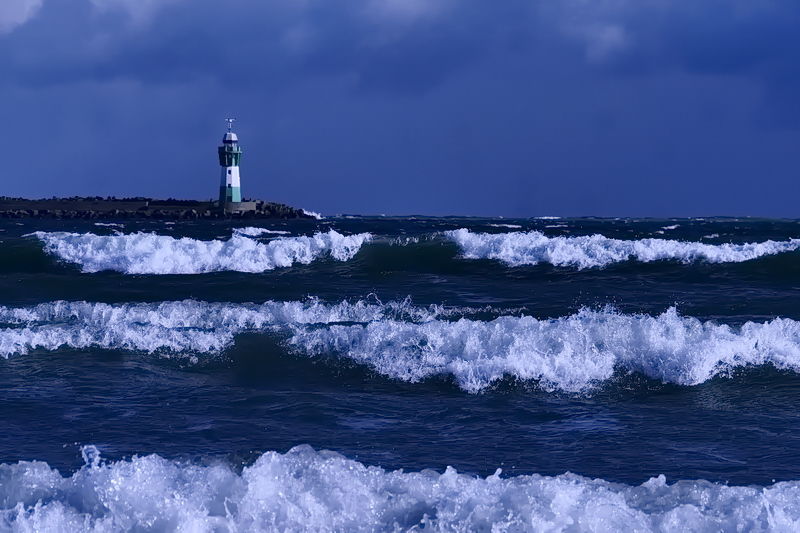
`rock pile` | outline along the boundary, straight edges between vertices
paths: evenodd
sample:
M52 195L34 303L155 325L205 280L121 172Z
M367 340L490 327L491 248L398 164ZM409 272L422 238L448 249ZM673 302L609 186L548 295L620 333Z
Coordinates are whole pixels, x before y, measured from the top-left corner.
M246 206L254 209L226 211L221 210L216 202L185 200L160 200L145 198L127 198L123 199L92 197L75 197L63 199L58 198L34 200L0 197L0 218L43 218L66 219L153 219L176 220L205 219L283 219L314 218L301 210L282 204L262 201L248 202Z

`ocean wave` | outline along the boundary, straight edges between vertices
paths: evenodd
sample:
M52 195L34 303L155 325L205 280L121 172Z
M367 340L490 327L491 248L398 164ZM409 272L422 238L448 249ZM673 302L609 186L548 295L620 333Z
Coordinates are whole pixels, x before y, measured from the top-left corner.
M265 234L290 235L291 233L290 231L280 230L272 230L264 228L256 227L246 227L244 228L235 228L233 231L233 235L237 235L253 237L257 237Z
M491 223L487 226L500 228L517 229L521 229L522 227L521 225L513 224L491 224Z
M500 316L492 320L477 320L463 315L469 310L415 307L406 302L384 304L368 302L325 304L313 299L303 302L273 302L245 305L188 301L153 304L112 304L80 302L51 302L27 308L0 308L0 355L7 358L37 349L54 350L60 347L118 349L196 358L198 354L218 354L233 344L237 334L248 332L281 332L289 349L300 355L349 358L388 377L414 383L434 376L451 375L464 391L480 392L506 376L538 382L543 389L585 393L614 378L615 371L639 372L655 380L686 386L696 385L741 367L765 365L800 372L800 323L780 317L764 323L749 322L738 328L681 316L674 307L657 316L618 313L612 309L595 310L585 309L566 317L542 320L527 316Z
M588 531L796 531L800 525L800 482L794 481L776 483L769 487L732 486L700 480L668 484L664 476L655 477L636 487L567 473L559 476L526 475L504 478L500 469L486 478L461 474L449 466L443 474L428 469L421 472L389 471L379 467L365 465L330 451L317 451L304 444L284 453L266 452L238 475L226 465L201 466L169 460L154 454L115 462L103 462L94 446L83 447L86 465L67 478L45 463L36 461L0 465L0 529L12 531L92 531L301 532L495 531L499 532Z
M504 316L487 322L464 318L454 321L434 319L419 324L389 320L382 320L356 325L332 325L327 328L297 330L288 342L311 354L340 353L393 378L414 382L436 375L452 375L462 388L471 392L480 391L506 376L537 381L547 390L584 392L613 377L615 369L642 373L653 379L685 386L697 385L741 366L771 364L778 368L800 371L800 323L780 318L764 323L749 322L738 329L679 315L674 307L657 316L620 314L610 309L599 311L585 309L571 316L542 321L528 316Z
M308 216L310 216L318 220L323 220L325 217L320 214L320 213L304 209L302 209L303 213Z
M118 223L113 223L95 222L94 225L96 226L103 227L107 227L124 228L124 224Z
M351 260L365 242L371 242L372 234L366 233L345 236L332 229L325 233L317 233L312 236L281 237L264 244L248 237L244 229L227 240L202 241L189 238L177 238L149 233L102 236L91 233L37 232L33 234L45 244L45 251L58 257L62 260L80 265L83 272L91 273L107 270L112 270L130 274L195 274L222 271L232 271L258 273L283 267L289 267L296 263L308 264L326 254L339 261Z
M0 307L0 357L27 354L32 349L54 350L64 346L79 349L93 347L170 354L212 354L220 352L232 344L236 334L251 331L287 331L309 325L321 325L339 323L367 323L380 320L423 321L448 312L434 306L426 309L412 306L407 302L385 304L362 301L354 303L344 302L332 305L324 304L315 299L302 302L267 302L263 304L244 304L210 303L191 300L158 303L120 304L57 301L24 308Z
M511 266L535 265L541 263L581 269L605 267L613 263L626 261L632 258L642 262L665 260L677 260L686 264L698 261L713 263L743 262L765 256L794 251L800 248L800 239L779 242L770 240L764 242L740 244L709 244L663 239L624 240L608 238L600 235L569 237L548 237L539 231L503 233L499 234L474 233L466 228L444 232L445 236L455 242L461 248L464 259L492 259L501 261Z

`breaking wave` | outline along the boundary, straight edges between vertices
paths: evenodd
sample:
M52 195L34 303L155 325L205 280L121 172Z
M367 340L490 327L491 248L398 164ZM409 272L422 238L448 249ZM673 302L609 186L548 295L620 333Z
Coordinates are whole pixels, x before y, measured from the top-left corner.
M303 213L308 216L310 216L318 220L323 220L325 217L320 214L320 213L304 209L302 209Z
M278 332L285 336L284 342L298 355L349 358L386 376L413 383L435 376L451 375L462 389L477 393L506 376L535 381L546 390L584 392L612 379L616 370L640 372L653 379L685 386L696 385L740 367L763 365L800 372L800 323L780 317L764 323L749 322L737 328L680 315L674 307L657 316L618 313L612 309L584 310L570 316L542 320L527 316L500 316L490 321L465 317L466 310L415 307L406 302L384 304L367 302L327 304L311 299L304 302L270 302L246 305L202 302L192 300L154 304L114 304L78 302L53 302L25 308L0 308L0 356L22 355L34 349L56 350L60 347L121 349L196 359L198 354L218 354L233 344L237 334L248 332Z
M256 227L247 227L243 228L235 228L233 231L233 235L237 235L253 237L257 237L265 234L290 235L291 231L279 230L273 230L264 228Z
M314 299L304 302L269 302L259 305L243 305L188 300L153 304L116 304L56 301L25 308L0 308L0 335L0 355L7 357L17 354L25 354L31 349L54 350L62 346L77 348L93 347L132 350L152 353L158 351L174 353L218 353L233 343L234 335L248 331L278 331L291 326L298 327L308 324L324 324L340 322L367 322L384 318L393 307L360 302L352 304L325 305Z
M52 532L85 531L307 532L492 531L502 532L587 531L793 531L800 527L800 482L780 482L767 487L732 486L704 481L679 481L670 486L662 474L636 487L568 473L552 477L535 474L504 478L501 470L485 478L461 474L449 466L443 474L428 469L421 472L388 471L379 467L367 466L331 451L316 451L304 444L285 453L267 452L238 474L225 465L197 466L152 455L115 462L103 462L94 446L83 447L86 465L67 478L45 463L36 461L0 465L0 526L3 530Z
M194 274L224 271L258 273L283 267L289 267L296 263L307 264L327 254L340 262L352 259L364 243L372 241L372 234L364 233L346 236L332 230L311 236L283 237L264 243L248 237L271 231L254 228L246 228L235 233L229 240L204 241L188 238L177 238L149 233L102 236L90 233L38 232L33 234L45 244L45 251L65 261L78 264L88 273L110 270L131 274Z
M800 239L779 242L770 240L758 243L734 244L709 244L663 239L624 240L608 238L601 235L567 237L563 236L549 237L538 231L503 233L499 234L477 233L464 228L445 232L445 236L455 242L461 248L464 259L492 259L501 261L511 266L535 265L541 263L549 263L556 266L573 267L580 269L605 267L613 263L626 261L632 258L642 262L665 260L677 260L687 264L698 261L713 263L744 262L764 256L794 251L800 248Z

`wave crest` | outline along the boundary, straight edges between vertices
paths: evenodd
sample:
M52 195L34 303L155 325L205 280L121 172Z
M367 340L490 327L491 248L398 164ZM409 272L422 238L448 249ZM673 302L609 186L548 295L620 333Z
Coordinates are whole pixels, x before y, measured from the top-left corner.
M463 390L479 392L505 376L537 381L544 389L583 393L613 378L616 369L642 373L653 379L685 386L696 385L740 367L770 364L778 368L800 372L800 322L779 318L763 323L746 322L740 329L682 316L673 307L659 316L621 314L613 310L583 310L573 315L545 321L528 316L502 316L485 322L464 317L465 311L415 307L406 302L388 304L361 302L329 305L314 299L304 302L272 302L244 305L188 301L153 304L111 304L79 302L52 302L28 308L0 308L0 355L7 357L38 349L54 350L64 346L80 349L94 347L191 356L219 353L234 343L235 335L250 331L283 333L286 343L300 355L348 357L391 378L415 382L437 375L452 375Z
M255 227L246 227L242 228L235 228L233 231L233 235L236 235L252 237L258 237L265 234L290 235L291 231L281 230L273 230L265 228Z
M433 320L420 324L383 320L361 325L333 325L325 329L297 330L289 342L313 354L340 353L375 368L382 374L407 381L416 382L435 375L451 374L465 391L477 392L508 375L524 380L537 380L545 389L582 392L612 378L617 367L632 372L641 372L651 378L681 385L697 385L740 366L772 364L778 368L800 371L800 324L792 320L778 319L762 324L749 322L737 331L730 327L679 315L674 307L659 316L623 315L611 310L596 311L585 309L574 315L550 320L539 320L532 317L502 317L486 322L463 318L455 322Z
M264 244L248 237L250 232L235 232L229 240L204 241L188 238L177 238L149 233L102 236L90 233L81 234L62 232L37 232L33 234L45 244L45 251L65 261L79 264L84 272L89 273L110 270L131 274L196 274L223 271L258 273L283 267L289 267L296 263L308 264L326 254L339 261L346 261L352 259L364 243L372 241L372 234L366 233L345 236L332 229L325 233L317 233L312 236L281 237Z
M445 236L456 243L461 248L464 259L492 259L501 261L511 266L536 265L540 263L549 263L555 266L574 267L581 269L605 267L613 263L626 261L632 258L642 262L665 260L677 260L686 264L698 261L713 263L744 262L768 255L794 251L800 248L800 239L779 242L770 240L758 243L712 245L703 243L663 239L619 240L600 235L567 237L548 237L538 231L504 233L498 234L474 233L466 228L444 232Z
M24 462L0 465L0 498L4 503L0 518L3 529L26 531L134 531L156 529L205 532L220 531L351 531L355 532L438 531L685 531L796 530L800 525L800 511L795 503L800 492L800 482L780 482L768 487L742 487L699 481L680 481L670 486L662 475L635 487L567 473L559 476L524 475L503 479L501 470L486 478L464 475L449 466L443 474L430 470L419 472L387 471L380 467L368 466L329 451L316 451L304 444L285 453L267 452L238 475L225 465L199 466L171 461L154 454L105 464L94 446L84 447L87 464L70 477L63 477L44 462Z

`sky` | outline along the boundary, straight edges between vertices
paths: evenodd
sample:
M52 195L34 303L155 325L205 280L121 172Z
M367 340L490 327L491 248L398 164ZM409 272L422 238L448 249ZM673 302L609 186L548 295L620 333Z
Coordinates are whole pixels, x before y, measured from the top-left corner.
M217 197L219 172L216 150L226 129L224 118L233 117L242 150L242 192L245 197L279 202L325 214L404 215L671 217L704 216L754 216L800 218L800 1L783 0L0 0L0 195L34 198L75 195L203 199Z

